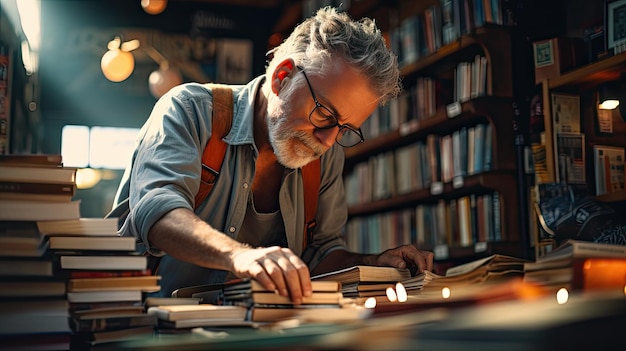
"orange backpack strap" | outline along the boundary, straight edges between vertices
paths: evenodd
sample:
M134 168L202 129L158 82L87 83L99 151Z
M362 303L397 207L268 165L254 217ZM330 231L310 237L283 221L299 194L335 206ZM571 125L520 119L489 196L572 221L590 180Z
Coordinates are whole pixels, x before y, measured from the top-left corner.
M228 146L223 140L230 130L232 124L233 112L233 100L232 91L229 87L212 84L213 102L212 127L211 135L204 150L202 158L202 170L200 187L195 197L195 209L199 206L208 195L214 184L216 178L219 174L226 150Z
M208 195L214 184L216 178L219 174L228 144L222 140L228 133L232 125L233 111L233 103L232 90L228 87L215 84L211 84L213 95L213 103L212 132L203 153L202 160L202 171L200 187L198 192L195 197L195 207L197 208L204 200ZM312 241L312 235L317 223L315 218L317 210L319 188L320 188L321 169L320 160L318 159L304 166L302 170L304 189L305 221L303 244L303 251L308 243Z
M304 189L305 219L305 224L303 242L303 250L307 248L308 243L312 242L312 235L317 223L315 218L317 210L319 190L320 187L321 171L320 159L319 158L302 167L302 174Z

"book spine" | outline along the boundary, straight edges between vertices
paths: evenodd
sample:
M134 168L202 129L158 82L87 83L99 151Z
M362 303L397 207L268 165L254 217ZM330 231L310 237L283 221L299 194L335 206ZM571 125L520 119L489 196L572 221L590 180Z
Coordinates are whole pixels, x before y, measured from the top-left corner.
M124 271L74 271L70 272L69 277L72 279L100 278L106 278L127 277L148 276L152 274L151 269L146 269L144 270L140 270L132 271L134 270Z
M100 318L88 319L70 318L70 327L75 332L96 332L112 330L126 328L144 326L157 326L157 317L154 315L143 314L145 315L127 316L122 317Z
M75 185L71 184L42 183L30 182L8 181L0 181L0 192L17 193L40 194L61 194L74 195L76 189Z

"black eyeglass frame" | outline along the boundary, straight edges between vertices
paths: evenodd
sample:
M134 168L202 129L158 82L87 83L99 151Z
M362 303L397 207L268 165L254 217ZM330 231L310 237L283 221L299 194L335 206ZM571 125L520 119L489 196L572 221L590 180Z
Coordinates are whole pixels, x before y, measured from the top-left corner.
M352 147L365 141L362 132L360 128L356 128L346 124L340 124L337 117L335 115L331 110L319 102L314 91L306 73L303 68L298 66L299 71L301 71L306 81L315 104L315 106L309 114L309 121L315 128L322 129L330 129L336 127L340 129L335 139L338 144L346 148ZM350 145L345 145L341 143L340 139L348 130L356 134L360 140ZM318 113L323 116L328 120L332 119L334 122L325 126L320 126L313 122L312 116L318 109L322 111Z

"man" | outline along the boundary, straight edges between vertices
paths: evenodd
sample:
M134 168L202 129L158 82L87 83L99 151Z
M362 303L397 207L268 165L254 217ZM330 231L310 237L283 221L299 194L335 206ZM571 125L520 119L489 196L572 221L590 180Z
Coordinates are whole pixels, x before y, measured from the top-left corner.
M137 145L116 195L116 205L129 197L129 211L120 228L121 235L134 235L151 255L160 256L161 295L169 296L173 290L186 286L221 283L232 277L250 277L298 303L311 294L310 275L361 264L416 268L420 271L432 269L433 255L409 244L374 255L351 253L345 248L341 231L347 220L347 210L342 175L344 157L342 144L349 147L363 138L359 127L377 107L397 95L400 87L396 56L389 51L373 21L366 19L357 22L329 7L319 10L315 16L306 20L278 47L274 49L265 74L242 86L232 86L234 103L232 128L224 139L228 145L220 175L206 200L194 211L194 197L199 189L202 153L211 134L212 92L207 85L189 83L175 88L159 100L139 135ZM316 218L317 226L305 251L301 248L304 221L303 190L300 168L319 157L321 161L321 180Z

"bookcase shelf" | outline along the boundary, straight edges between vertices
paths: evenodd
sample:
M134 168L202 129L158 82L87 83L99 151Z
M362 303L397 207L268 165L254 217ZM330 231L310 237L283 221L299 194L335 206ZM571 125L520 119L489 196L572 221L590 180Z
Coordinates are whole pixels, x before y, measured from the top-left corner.
M513 72L514 59L515 31L509 26L486 23L427 53L419 55L417 60L410 62L401 61L401 74L403 81L406 101L398 102L397 112L380 111L380 121L362 127L366 135L366 142L346 150L344 174L349 205L346 238L351 249L385 249L384 244L396 245L410 240L419 243L421 248L434 250L437 262L470 260L485 253L501 253L524 257L528 251L528 233L522 233L523 211L518 210L521 206L519 192L521 186L515 140L515 76ZM484 154L472 154L473 150L488 150L490 165L458 175L434 178L433 182L408 189L406 183L399 186L400 178L388 181L401 173L399 164L405 163L403 151L434 142L441 146L445 137L457 142L456 153L445 153L447 164L472 164L467 159L469 154L475 159ZM481 91L466 98L460 98L453 89L460 79L457 74L461 63L475 64L486 61L486 66L480 66L483 76ZM417 87L422 76L434 80L435 105L430 114L421 114L414 104L419 104L420 98ZM436 0L423 3L399 1L397 9L401 18L397 26L413 14L423 15L424 10L442 3ZM478 127L487 129L482 146L471 148L472 142L464 144L456 139L460 133L477 133ZM425 158L437 159L434 167L443 174L441 158L428 147L427 156L419 156L422 163ZM439 222L425 235L433 238L426 241L419 233L424 223ZM380 182L394 182L394 190L380 192L376 190ZM417 223L412 234L400 233L391 228L400 227L405 231L408 222ZM489 237L479 231L489 226ZM387 127L384 117L393 121ZM422 211L433 211L422 218ZM352 247L351 238L356 242Z
M626 139L626 123L618 118L613 118L614 133L609 135L596 132L594 117L597 118L595 108L596 102L595 93L598 87L603 83L620 79L620 76L626 73L626 52L624 52L584 66L573 70L552 79L548 79L541 82L541 86L543 101L546 159L548 181L553 182L557 180L555 161L555 145L552 115L551 96L552 92L563 92L578 95L581 99L581 132L585 133L585 155L593 155L591 147L595 144L606 144L620 146L624 146ZM593 165L587 162L587 175L590 175Z

